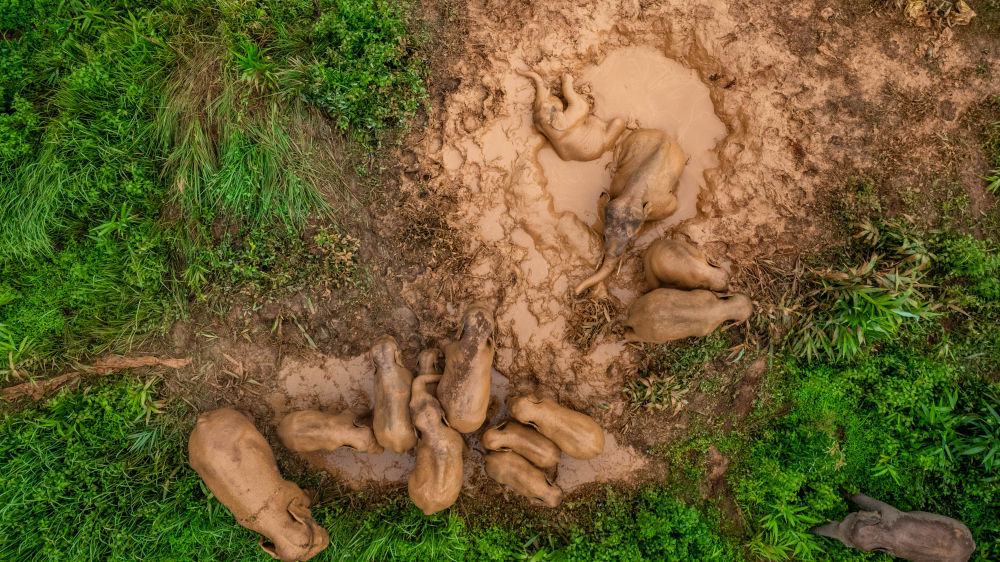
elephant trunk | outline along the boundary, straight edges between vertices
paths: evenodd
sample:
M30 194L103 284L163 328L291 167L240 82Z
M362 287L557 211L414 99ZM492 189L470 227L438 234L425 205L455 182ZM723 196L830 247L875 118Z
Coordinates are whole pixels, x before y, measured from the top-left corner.
M623 198L610 201L605 209L604 250L604 258L601 267L590 277L578 285L574 291L577 295L610 277L617 267L626 249L638 231L643 219L643 213L642 208L631 205L629 201Z
M610 256L606 254L602 265L594 274L583 281L575 288L574 292L577 296L590 288L606 280L615 270L621 258Z
M810 532L814 534L842 540L842 535L839 521L834 521L824 525L810 529Z

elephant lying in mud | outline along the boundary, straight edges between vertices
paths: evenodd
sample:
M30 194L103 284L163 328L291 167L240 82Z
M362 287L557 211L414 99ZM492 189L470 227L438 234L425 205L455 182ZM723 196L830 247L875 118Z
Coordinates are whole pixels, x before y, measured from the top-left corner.
M408 480L408 493L414 504L429 516L454 504L461 490L463 478L463 454L465 445L461 434L447 425L444 412L429 386L438 384L442 377L436 367L439 352L435 350L424 350L418 359L418 375L413 381L410 404L414 424L419 433L416 449L416 465Z
M509 487L519 494L549 507L557 507L562 501L563 491L549 480L543 472L534 466L523 457L514 452L508 451L488 453L485 458L485 468L488 476L503 485Z
M940 515L919 511L903 512L885 503L861 494L856 494L848 498L863 510L846 515L843 521L837 521L812 529L812 533L838 539L846 546L866 551L877 551L915 562L965 562L970 558L976 546L969 529L959 521Z
M231 408L223 408L201 414L189 439L189 462L213 494L234 516L239 524L265 536L271 542L260 541L261 547L273 557L282 560L309 560L329 545L329 534L311 517L309 497L294 483L283 479L279 472L273 452L265 439L246 416Z
M322 451L332 451L345 446L370 454L382 454L383 448L376 440L372 428L359 422L356 413L347 411L334 415L314 410L304 410L290 413L283 418L278 427L277 432L280 440L290 450L301 453L308 453Z
M748 297L739 294L720 297L709 291L701 290L686 291L673 289L657 289L642 296L631 305L625 325L627 329L625 333L626 341L653 343L660 343L693 337L703 337L716 330L721 323L728 321L742 322L748 319L752 311L752 304Z
M481 439L484 448L493 451L512 451L522 456L536 466L543 468L555 467L560 461L561 451L552 441L534 429L512 420L507 420L496 426L485 431Z
M688 290L701 289L722 292L727 290L730 274L728 270L709 263L706 256L699 248L679 240L661 239L652 243L644 254L644 272L650 290L665 287Z
M588 459L596 457L603 452L605 444L604 432L597 422L587 415L558 404L555 400L535 394L530 394L523 396L507 398L507 406L513 417L520 422L536 429L569 456L579 459Z
M667 134L657 130L640 129L631 133L620 142L615 151L616 167L608 193L610 197L604 211L604 251L603 262L598 271L575 287L575 293L579 294L604 281L614 273L627 247L636 235L643 222L664 219L675 212L678 204L675 192L686 158L678 143Z
M537 73L529 71L516 71L521 75L532 80L536 89L536 95L533 106L533 118L536 128L549 140L558 156L564 161L588 161L596 159L612 147L625 128L624 120L617 118L607 123L590 113L589 105L583 97L574 90L572 76L566 73L562 77L562 92L566 102L565 107L559 98L551 94L546 83Z
M492 312L482 303L473 303L463 315L462 323L456 340L445 346L445 369L438 386L437 397L446 414L448 423L454 429L462 433L473 433L485 422L490 395L491 372L495 349L493 339L494 322Z
M417 438L411 420L409 405L413 376L411 372L403 366L400 360L398 344L391 336L386 335L377 339L370 350L376 368L374 390L373 428L376 439L380 445L397 453L402 453L416 446Z

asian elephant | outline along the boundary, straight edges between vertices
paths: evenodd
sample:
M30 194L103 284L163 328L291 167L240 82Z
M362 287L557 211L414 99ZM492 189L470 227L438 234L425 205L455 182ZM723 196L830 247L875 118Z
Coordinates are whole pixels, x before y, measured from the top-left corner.
M420 434L416 449L416 465L408 480L408 493L415 505L428 515L445 509L453 504L457 499L462 487L464 441L460 433L447 425L444 412L430 386L439 383L441 376L435 366L439 354L438 350L426 350L421 353L418 363L418 375L413 381L410 404L414 424Z
M598 158L613 146L615 142L625 129L626 125L623 119L617 118L608 123L593 115L586 100L573 89L573 77L569 74L562 75L562 93L566 101L565 107L559 98L551 94L546 83L537 73L530 71L517 71L520 75L533 80L536 90L536 95L533 105L533 118L535 126L549 141L560 158L567 161L590 161Z
M304 410L290 413L283 418L278 427L277 432L280 440L290 450L301 453L307 453L323 451L332 451L345 446L370 454L381 454L384 448L377 443L372 428L359 422L358 417L354 412L347 411L336 414L329 414L315 410Z
M444 347L445 361L444 372L437 389L437 398L445 412L449 426L461 433L475 432L485 421L489 404L492 366L495 350L493 338L494 322L492 311L480 303L474 303L464 312L457 339Z
M631 133L618 144L615 151L616 168L608 192L610 199L604 210L604 250L603 261L598 271L575 287L575 293L579 294L604 281L614 273L625 251L645 221L662 220L675 212L678 204L675 191L687 158L676 141L661 130L640 129Z
M489 452L485 458L485 468L488 476L503 485L509 487L519 494L549 507L556 507L561 503L563 496L563 491L548 479L545 474L517 453L511 451Z
M400 361L398 343L390 336L386 335L377 339L370 350L376 368L374 390L373 428L375 436L379 444L397 453L401 453L413 448L416 444L417 438L411 420L409 405L413 375Z
M550 440L563 452L572 457L579 459L590 459L599 455L604 451L605 439L603 429L590 416L563 406L551 398L532 394L507 398L507 406L514 418L522 423L533 427Z
M274 455L266 440L246 416L231 408L223 408L204 413L199 418L189 440L189 462L213 494L233 515L239 524L266 537L268 542L261 538L260 546L273 557L282 560L309 560L329 545L328 532L316 523L309 509L309 497L294 483L283 479L278 469Z
M704 253L699 248L679 240L661 239L653 242L644 253L644 270L648 286L650 290L662 287L667 287L686 290L701 289L722 292L727 290L730 274L728 270L709 263Z
M970 531L964 524L952 518L920 511L903 512L890 505L861 494L856 494L848 498L863 510L851 513L841 521L835 521L813 529L812 533L838 539L846 546L866 551L877 551L915 562L965 562L970 558L976 546Z
M703 337L716 330L723 322L730 321L742 322L748 319L752 311L752 303L747 296L739 294L720 297L710 291L702 290L687 291L663 288L654 290L638 298L630 307L626 325L625 341L653 343L662 343L692 337Z

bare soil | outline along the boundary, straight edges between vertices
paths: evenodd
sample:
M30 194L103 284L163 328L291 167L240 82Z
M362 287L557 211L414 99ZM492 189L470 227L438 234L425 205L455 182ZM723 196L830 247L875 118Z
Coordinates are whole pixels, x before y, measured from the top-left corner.
M848 178L869 178L889 205L888 214L933 222L942 194L928 192L929 178L945 178L969 199L968 212L977 213L995 204L981 182L982 158L962 123L964 115L990 94L1000 91L1000 43L979 19L966 27L915 27L892 4L854 0L789 2L616 0L612 2L471 0L466 5L426 6L427 17L446 33L432 60L431 109L390 157L382 193L347 205L343 223L360 242L368 286L335 290L315 288L273 301L235 303L225 317L210 316L175 326L164 351L194 360L167 378L171 394L200 410L228 403L247 411L270 438L285 468L329 471L335 481L356 489L399 489L413 464L412 455L369 456L347 450L298 460L274 440L274 427L287 410L306 407L333 410L370 407L373 368L366 349L383 332L395 336L411 369L420 350L453 337L464 306L478 300L495 307L497 349L490 423L504 418L503 396L537 389L596 418L608 433L606 454L587 462L564 460L555 472L570 499L605 481L637 482L664 478L663 463L646 450L679 437L697 416L733 427L750 412L762 375L761 338L745 325L727 331L732 345L745 347L741 361L717 366L723 392L693 395L680 411L632 412L621 391L636 371L639 348L621 341L622 314L642 290L641 251L658 236L682 237L700 246L715 263L732 262L734 290L750 294L763 318L774 311L767 267L789 267L796 256L817 254L845 233L830 209L856 196L848 190ZM516 69L537 70L555 89L560 73L570 72L600 118L625 117L631 127L661 128L676 137L689 158L679 189L680 208L673 217L645 226L610 284L608 300L572 297L571 288L594 270L600 260L602 191L610 182L610 155L589 163L561 162L530 122L534 88ZM485 477L477 434L468 439L465 504L473 497L503 493ZM710 454L705 494L720 494L727 459Z

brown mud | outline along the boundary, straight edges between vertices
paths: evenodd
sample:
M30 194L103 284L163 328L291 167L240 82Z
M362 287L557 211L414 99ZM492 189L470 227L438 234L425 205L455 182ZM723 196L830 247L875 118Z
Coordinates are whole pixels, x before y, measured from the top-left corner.
M921 200L924 179L942 172L940 140L959 130L963 115L1000 85L1000 47L974 22L966 28L916 28L895 11L853 1L780 3L736 0L583 2L578 0L527 1L469 0L455 24L462 37L434 61L430 87L433 109L398 150L385 192L358 236L373 288L369 297L304 291L277 303L257 303L232 313L208 339L206 327L175 327L174 351L195 349L195 361L170 380L173 389L202 409L225 402L252 412L259 427L273 427L285 412L303 407L335 412L347 408L370 409L374 368L365 351L382 332L397 337L407 368L414 369L417 352L428 346L442 347L456 332L461 312L475 300L494 307L496 353L486 428L506 418L505 395L539 391L595 418L607 432L605 453L587 462L562 457L556 481L569 493L594 482L663 478L648 448L676 437L699 415L731 420L734 403L740 419L750 411L762 374L729 381L722 396L692 395L678 411L633 413L621 391L637 370L636 347L621 340L623 313L645 288L641 251L662 235L684 239L703 249L712 263L732 262L731 290L753 296L757 315L771 314L760 259L780 265L823 248L838 234L828 209L847 197L845 183L849 177L881 178L889 165L898 178L877 188L901 201ZM676 137L688 158L678 191L681 206L671 218L645 224L609 284L610 302L573 298L570 290L595 269L601 256L600 195L610 182L611 152L592 162L562 162L532 124L533 84L515 70L535 69L556 92L560 75L568 71L600 119L625 118L630 128L659 128ZM374 457L346 449L306 459L313 469L324 469L351 486L402 485L414 463L412 453ZM488 493L477 433L466 437L466 494ZM750 347L723 378L746 372L757 343L738 327L729 338ZM602 317L584 345L573 343L584 308ZM976 155L958 161L957 176L976 179ZM979 184L964 186L980 208L993 200ZM409 242L430 232L423 246ZM280 459L293 459L276 447Z

